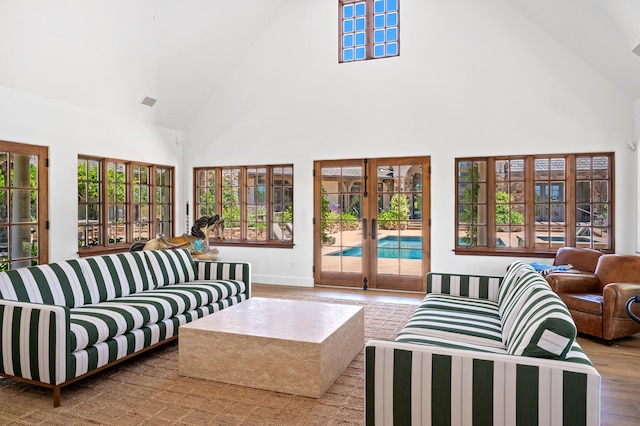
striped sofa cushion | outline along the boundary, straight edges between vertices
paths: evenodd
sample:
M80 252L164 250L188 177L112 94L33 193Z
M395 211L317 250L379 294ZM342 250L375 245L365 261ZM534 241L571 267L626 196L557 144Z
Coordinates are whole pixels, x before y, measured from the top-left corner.
M98 294L98 299L93 298L91 302L95 303L105 301L130 294L152 289L153 283L150 271L141 252L127 252L115 254L98 256L85 258L90 270L90 285L92 294Z
M520 261L514 261L509 267L502 281L498 295L498 302L500 306L502 306L509 303L511 298L520 293L523 283L519 280L523 274L530 272L535 272L532 266Z
M143 250L155 281L155 287L160 287L177 283L193 281L195 278L195 263L188 249L173 249L169 250Z
M244 282L246 288L245 290L247 299L251 297L251 265L248 263L223 262L209 261L202 261L195 259L196 273L196 278L199 280L236 280Z
M75 352L68 358L67 371L67 380L72 379L136 352L177 335L179 326L246 300L245 294L241 294L207 305L203 306L157 323L147 325L124 334Z
M503 339L505 346L508 345L508 338L512 333L512 329L515 322L521 314L521 310L526 303L532 287L542 279L541 275L532 270L522 269L517 280L503 285L511 287L504 291L505 296L501 300L498 305L499 313L502 321Z
M506 320L511 324L507 332L503 326L503 332L506 339L507 350L509 354L543 358L564 359L574 343L577 332L575 325L566 306L561 300L548 286L542 277L538 275L543 282L538 282L530 286L524 291L517 308L513 312L518 312L516 319L507 316Z
M498 300L498 293L502 277L494 276L482 276L458 274L448 274L428 272L426 279L427 294L434 293L439 293L463 296L481 299Z
M94 287L93 280L86 261L82 259L76 260L75 259L48 264L16 269L0 273L0 295L1 299L74 307L97 301L97 293Z
M402 330L395 339L396 342L436 346L451 349L459 349L487 353L507 354L506 349L495 346L491 346L486 344L480 344L456 338L454 339L432 335L428 335L413 333L409 330Z
M493 352L504 353L505 349L502 339L501 324L496 301L469 298L442 294L428 294L417 309L412 317L398 335L396 341L433 344L437 342L441 344L458 347L462 346L472 349L481 350L486 349Z
M71 333L71 351L77 351L140 328L144 325L154 324L202 307L208 305L237 296L245 291L245 284L240 281L197 282L173 285L134 294L93 305L71 309L70 315Z

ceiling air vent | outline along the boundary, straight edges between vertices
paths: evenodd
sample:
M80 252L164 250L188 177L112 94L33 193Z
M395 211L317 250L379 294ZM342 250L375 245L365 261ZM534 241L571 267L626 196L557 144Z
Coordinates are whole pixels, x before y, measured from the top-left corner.
M152 108L157 101L156 99L146 96L140 101L141 104Z
M638 44L632 51L638 56L640 57L640 44Z

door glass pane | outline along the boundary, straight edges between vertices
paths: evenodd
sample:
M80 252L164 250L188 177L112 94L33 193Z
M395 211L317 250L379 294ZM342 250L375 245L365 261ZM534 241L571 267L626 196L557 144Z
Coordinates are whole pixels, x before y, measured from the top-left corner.
M38 225L38 156L34 155L11 153L0 153L0 223L9 224L0 230L0 251L2 255L0 266L0 270L12 269L34 265L38 263L37 233Z
M378 274L391 275L421 275L422 271L422 165L400 164L378 165L376 173L376 186L378 190L377 204L378 210L378 227L376 249Z
M329 272L350 272L359 273L362 269L362 214L363 172L362 167L326 167L321 169L321 219L322 271Z

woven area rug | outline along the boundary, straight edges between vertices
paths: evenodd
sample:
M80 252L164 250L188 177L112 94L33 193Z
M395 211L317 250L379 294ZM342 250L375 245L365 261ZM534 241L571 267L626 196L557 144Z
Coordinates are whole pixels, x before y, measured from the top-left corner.
M132 425L148 424L157 425L169 424L204 425L360 425L364 423L364 356L362 351L320 399L310 398L185 377L178 375L178 343L172 342L63 388L61 406L53 409L52 391L34 386L0 378L0 424L84 425L89 424ZM410 317L417 305L364 302L308 297L281 297L288 299L301 299L320 302L359 305L365 308L365 342L373 338L393 338Z

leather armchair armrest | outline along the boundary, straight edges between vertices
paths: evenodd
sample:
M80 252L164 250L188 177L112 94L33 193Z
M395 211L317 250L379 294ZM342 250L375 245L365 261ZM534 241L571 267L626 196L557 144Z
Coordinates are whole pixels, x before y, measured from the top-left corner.
M637 295L640 295L640 283L610 283L605 286L603 290L604 312L605 316L609 312L611 312L613 318L629 318L626 309L626 303L628 299Z
M546 279L552 290L557 293L596 293L599 281L596 275L589 273L569 273L555 272L548 275Z

